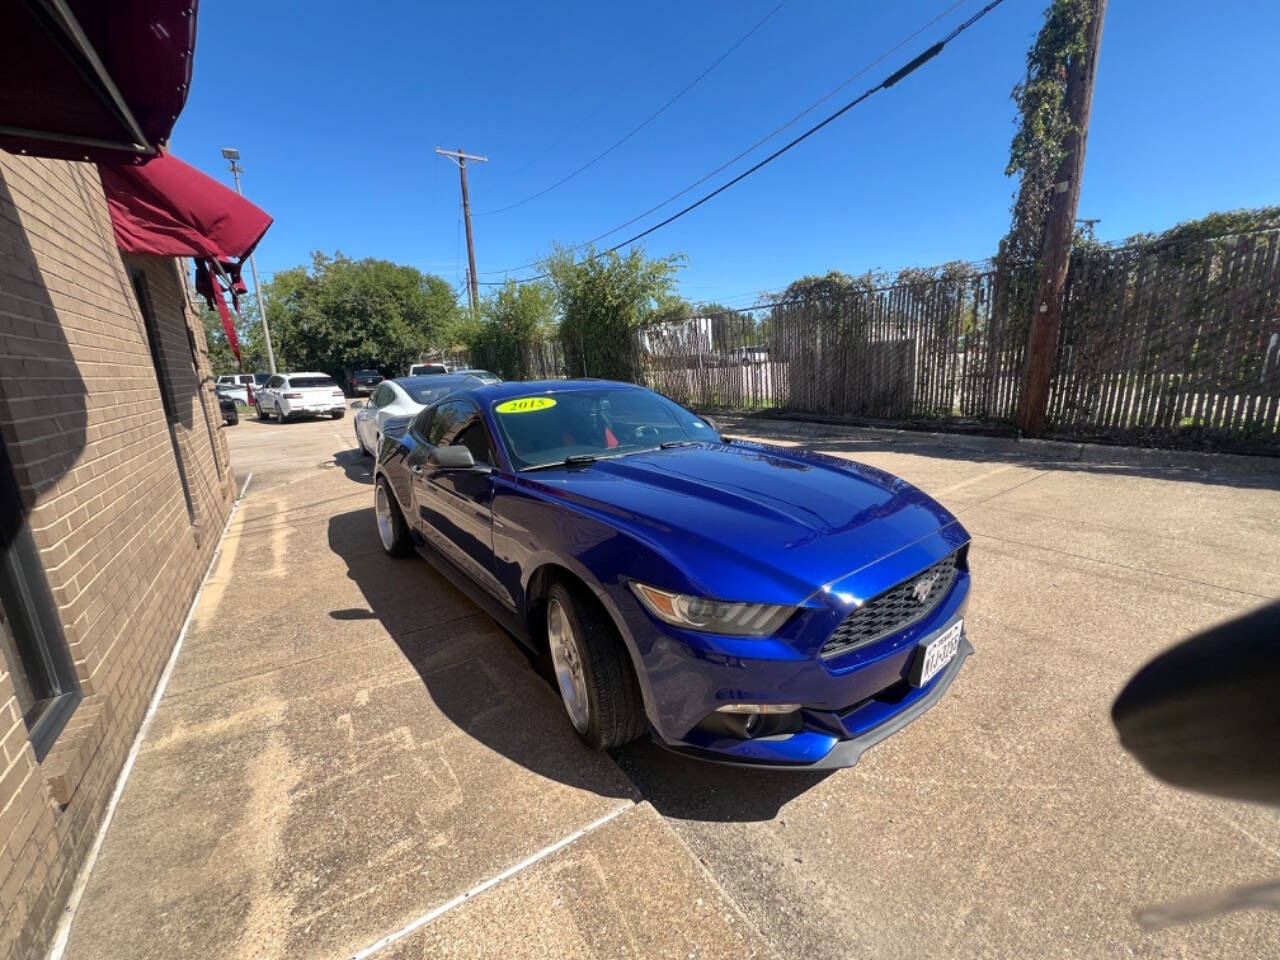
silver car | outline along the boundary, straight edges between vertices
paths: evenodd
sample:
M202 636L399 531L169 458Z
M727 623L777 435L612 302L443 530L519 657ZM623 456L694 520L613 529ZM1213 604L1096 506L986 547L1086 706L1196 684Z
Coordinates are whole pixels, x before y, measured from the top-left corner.
M486 381L468 374L434 374L384 381L375 388L367 403L356 412L354 419L357 446L365 455L375 455L384 436L397 437L403 435L410 420L423 408L459 389L477 386Z

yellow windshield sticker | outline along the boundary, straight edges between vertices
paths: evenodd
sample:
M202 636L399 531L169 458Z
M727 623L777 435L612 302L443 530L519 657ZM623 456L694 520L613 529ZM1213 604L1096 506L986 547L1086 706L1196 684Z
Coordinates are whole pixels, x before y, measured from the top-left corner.
M513 414L537 411L547 409L555 406L556 402L552 397L544 396L540 397L526 397L504 401L495 407L496 412L502 414Z

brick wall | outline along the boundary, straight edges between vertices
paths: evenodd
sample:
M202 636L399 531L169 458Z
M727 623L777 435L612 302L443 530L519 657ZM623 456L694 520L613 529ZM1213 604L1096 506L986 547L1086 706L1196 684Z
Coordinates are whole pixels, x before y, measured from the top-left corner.
M48 945L67 894L92 840L107 799L218 539L235 493L201 327L187 303L176 260L131 258L127 267L117 252L97 171L94 165L20 158L0 151L0 428L85 698L43 762L35 762L7 672L0 676L0 956L39 957ZM175 413L171 438L129 270L146 275ZM187 510L175 455L175 440L188 480L196 523ZM194 367L189 328L197 348Z

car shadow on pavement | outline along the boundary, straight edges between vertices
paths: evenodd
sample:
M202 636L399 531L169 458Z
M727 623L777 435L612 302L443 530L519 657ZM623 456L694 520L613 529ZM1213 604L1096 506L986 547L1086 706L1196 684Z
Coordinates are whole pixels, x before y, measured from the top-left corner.
M640 792L663 816L679 820L725 822L754 822L774 819L785 804L822 782L832 771L781 771L731 766L692 759L672 753L652 742L640 741L614 751L612 755Z
M334 457L334 464L342 469L348 479L358 483L369 485L373 483L372 471L374 463L373 458L364 454L358 449L339 450Z
M355 582L368 605L368 611L350 608L330 610L330 617L342 623L376 618L418 674L433 704L458 728L493 751L544 777L605 796L634 798L634 789L607 758L589 751L575 736L556 695L537 673L523 647L424 560L417 557L392 559L381 548L371 506L330 517L328 529L328 546L347 564L347 575Z
M626 777L604 777L594 755L579 743L564 715L546 657L533 656L422 558L389 559L378 541L372 508L362 508L331 517L328 532L329 547L346 563L349 577L357 584L369 607L330 610L330 618L344 622L377 619L418 673L434 703L459 728L494 751L543 776L608 796L627 796L631 791L618 788L628 780L662 815L685 820L752 821L773 819L784 804L823 780L827 774L778 772L731 767L687 759L643 740L613 752L612 757Z

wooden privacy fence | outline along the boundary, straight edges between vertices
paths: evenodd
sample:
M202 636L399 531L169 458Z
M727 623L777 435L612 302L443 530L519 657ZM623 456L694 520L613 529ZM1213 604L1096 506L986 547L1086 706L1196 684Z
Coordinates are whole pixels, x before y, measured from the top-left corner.
M627 363L637 380L688 405L707 409L774 410L853 420L977 426L1012 433L1022 384L1031 284L990 271L856 291L837 298L779 303L764 309L650 325L634 331ZM1069 273L1048 409L1050 436L1166 445L1199 445L1280 454L1280 230L1152 246L1077 249ZM591 375L591 351L582 369L568 375Z
M634 338L638 366L644 383L688 404L707 408L774 409L850 419L1012 421L1016 407L1026 329L1011 332L994 319L995 274L987 272L961 278L891 286L820 301L792 301L744 314L643 327Z
M1280 230L1147 248L1139 247L1087 252L1072 262L1047 414L1055 435L1161 443L1202 441L1233 448L1280 451Z

